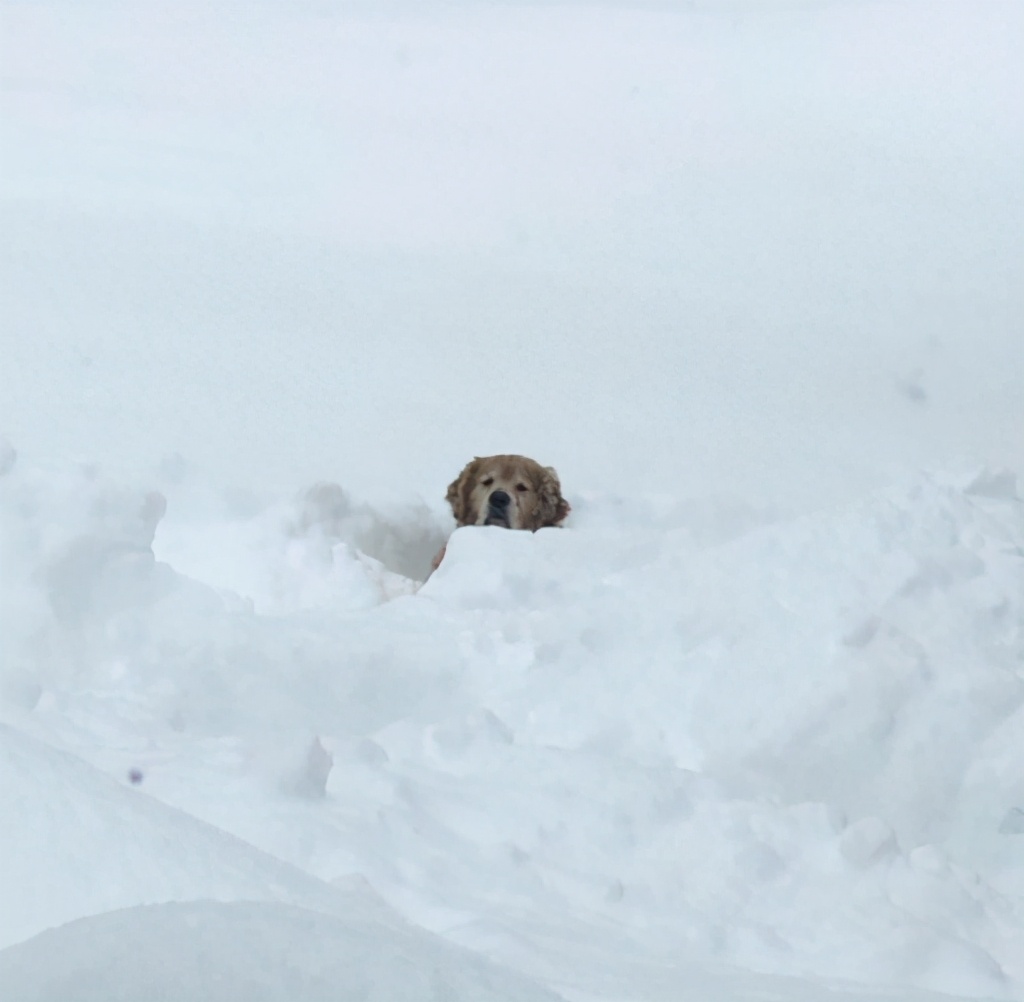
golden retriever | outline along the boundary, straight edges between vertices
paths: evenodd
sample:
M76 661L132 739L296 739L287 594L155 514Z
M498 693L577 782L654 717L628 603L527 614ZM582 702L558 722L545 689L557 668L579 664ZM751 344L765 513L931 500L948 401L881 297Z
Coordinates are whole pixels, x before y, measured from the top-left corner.
M497 455L475 458L465 466L457 478L449 485L446 496L458 526L483 525L535 531L543 527L560 525L571 511L570 505L561 494L560 481L555 470L522 455ZM434 568L438 567L445 552L443 548L434 561Z

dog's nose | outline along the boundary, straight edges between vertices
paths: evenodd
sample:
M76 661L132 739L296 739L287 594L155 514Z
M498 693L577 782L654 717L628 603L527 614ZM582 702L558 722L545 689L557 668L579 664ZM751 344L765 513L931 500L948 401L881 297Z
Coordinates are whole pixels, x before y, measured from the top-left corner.
M489 503L493 508L501 510L506 508L509 504L511 499L508 493L502 490L495 490L490 496Z

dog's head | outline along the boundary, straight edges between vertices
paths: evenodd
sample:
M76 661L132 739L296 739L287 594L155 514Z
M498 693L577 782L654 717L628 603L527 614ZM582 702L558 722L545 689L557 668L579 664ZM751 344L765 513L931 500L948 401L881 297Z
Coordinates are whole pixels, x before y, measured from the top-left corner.
M448 487L447 498L458 525L495 525L513 529L537 530L542 527L559 525L569 513L571 505L562 497L559 479L553 468L543 466L531 459L516 454L474 458Z

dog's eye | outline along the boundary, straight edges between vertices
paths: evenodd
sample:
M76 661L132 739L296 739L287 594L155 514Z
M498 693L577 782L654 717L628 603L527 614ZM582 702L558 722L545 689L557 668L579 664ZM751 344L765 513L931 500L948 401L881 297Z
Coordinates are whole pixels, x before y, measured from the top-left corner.
M492 485L494 481L493 477L489 477L481 481L482 486L488 487Z
M516 490L520 492L525 492L529 490L528 486L524 484L520 483L516 485Z

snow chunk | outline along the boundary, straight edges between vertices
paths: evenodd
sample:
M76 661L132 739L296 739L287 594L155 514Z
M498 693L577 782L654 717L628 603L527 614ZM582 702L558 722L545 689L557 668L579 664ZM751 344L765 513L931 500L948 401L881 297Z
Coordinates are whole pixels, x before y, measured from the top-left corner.
M325 795L327 783L333 764L333 757L317 736L309 745L300 765L286 774L282 779L282 788L286 791L305 798L314 799L321 798Z

